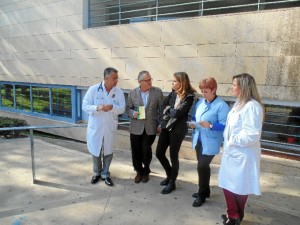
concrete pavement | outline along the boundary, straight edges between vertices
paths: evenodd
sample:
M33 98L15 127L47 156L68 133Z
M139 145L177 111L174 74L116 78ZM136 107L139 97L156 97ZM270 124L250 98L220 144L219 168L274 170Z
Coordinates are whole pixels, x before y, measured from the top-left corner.
M111 167L111 177L115 184L115 187L108 187L102 181L95 185L90 184L92 165L91 158L87 151L84 143L61 140L51 140L35 138L36 185L32 183L32 176L29 138L21 138L17 139L0 139L0 225L105 225L146 225L150 224L163 225L205 225L222 224L221 214L225 213L226 207L222 191L217 185L217 176L219 165L212 163L212 175L211 179L212 189L211 197L199 208L192 207L193 199L191 195L197 190L197 181L196 162L192 160L180 160L180 168L176 191L166 195L159 194L162 188L159 184L165 177L163 169L154 155L151 166L152 172L148 183L135 184L133 180L135 175L132 167L130 151L125 149L116 149ZM263 156L261 181L262 187L262 196L250 196L247 203L243 225L272 225L295 225L300 223L300 162L296 161Z

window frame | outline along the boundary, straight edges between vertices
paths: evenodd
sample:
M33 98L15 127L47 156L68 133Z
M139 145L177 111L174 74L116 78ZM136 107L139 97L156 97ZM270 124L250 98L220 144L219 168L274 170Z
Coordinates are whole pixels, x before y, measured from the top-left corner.
M2 88L2 85L12 85L13 87L13 95L14 103L12 108L8 107L2 106L2 94L0 91L0 110L6 111L9 112L20 113L33 116L44 118L61 121L73 123L75 123L81 119L81 114L82 114L78 109L78 105L81 106L80 102L77 102L78 98L78 94L81 94L77 90L75 86L65 85L58 85L42 84L34 83L12 82L7 82L1 81L0 84ZM56 115L54 115L52 109L52 100L51 96L52 90L53 88L70 89L71 91L71 117L67 117ZM49 114L34 111L33 106L33 97L32 88L35 87L49 88L49 94L50 110ZM30 111L20 110L22 109L17 109L16 102L16 86L28 86L30 90Z

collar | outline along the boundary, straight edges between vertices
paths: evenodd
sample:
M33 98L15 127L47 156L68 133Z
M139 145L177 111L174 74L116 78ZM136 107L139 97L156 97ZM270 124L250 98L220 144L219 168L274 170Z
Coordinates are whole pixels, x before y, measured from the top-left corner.
M104 83L102 81L99 85L98 89L97 90L99 93L100 89L103 93L104 89L103 87Z
M208 105L212 103L218 96L217 95L211 100L213 101L207 102L209 101L205 100L205 104Z

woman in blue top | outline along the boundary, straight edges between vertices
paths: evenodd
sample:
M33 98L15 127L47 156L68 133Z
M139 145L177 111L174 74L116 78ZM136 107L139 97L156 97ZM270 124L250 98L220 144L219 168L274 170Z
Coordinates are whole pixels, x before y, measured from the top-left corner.
M196 198L192 205L195 207L200 207L202 203L204 203L210 196L210 164L215 155L219 153L221 144L223 140L223 131L225 127L228 111L229 113L229 105L216 95L217 87L217 83L215 79L210 77L200 81L199 87L203 96L196 104L192 119L193 121L189 123L190 128L193 128L192 148L196 150L198 165L197 164L199 191L192 196Z

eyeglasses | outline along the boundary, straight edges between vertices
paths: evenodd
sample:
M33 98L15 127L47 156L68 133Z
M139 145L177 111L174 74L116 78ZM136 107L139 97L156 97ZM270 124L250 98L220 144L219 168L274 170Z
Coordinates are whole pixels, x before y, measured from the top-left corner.
M142 80L140 81L148 82L152 82L153 80L153 78L151 78L146 80Z

